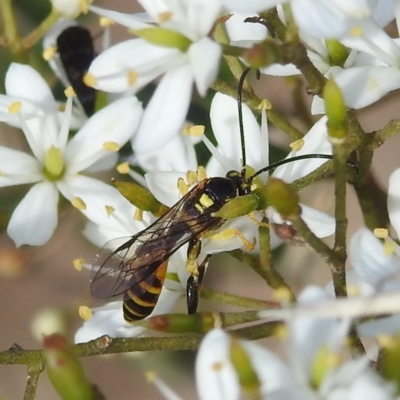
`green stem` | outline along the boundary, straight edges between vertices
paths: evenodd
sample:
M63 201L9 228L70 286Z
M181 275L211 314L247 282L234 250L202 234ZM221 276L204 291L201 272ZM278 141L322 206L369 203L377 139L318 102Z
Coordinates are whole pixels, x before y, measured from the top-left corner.
M21 43L16 24L12 0L0 0L1 15L3 15L4 35L6 44L9 48L11 53L14 60L23 63L27 63L27 54L24 50Z
M295 296L290 287L286 283L283 278L273 267L268 270L264 270L260 265L258 257L253 256L241 250L234 250L227 253L235 258L241 261L246 265L250 266L257 274L263 278L270 287L276 290L284 289L289 295L289 301L295 302Z
M39 363L28 367L28 374L27 383L24 396L24 400L32 400L35 398L38 382L40 375L44 369L43 363Z
M44 35L59 19L61 15L57 10L53 8L51 12L35 29L22 39L22 45L24 49L29 49L42 39Z
M273 308L279 306L279 303L271 301L266 301L240 296L235 295L228 293L214 290L206 287L202 287L200 294L201 298L207 299L213 301L245 308Z

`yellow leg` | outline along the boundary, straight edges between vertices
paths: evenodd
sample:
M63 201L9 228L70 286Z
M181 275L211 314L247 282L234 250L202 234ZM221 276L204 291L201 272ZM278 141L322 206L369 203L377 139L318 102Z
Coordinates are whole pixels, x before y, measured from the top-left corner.
M263 227L270 228L270 224L260 221L256 218L254 212L252 212L247 215L250 219L253 222L259 226Z
M213 234L210 238L218 240L227 240L232 238L236 236L240 239L248 251L250 251L254 250L256 244L256 240L255 238L250 242L238 229L232 228L228 228L230 229L226 229L219 233L215 234Z

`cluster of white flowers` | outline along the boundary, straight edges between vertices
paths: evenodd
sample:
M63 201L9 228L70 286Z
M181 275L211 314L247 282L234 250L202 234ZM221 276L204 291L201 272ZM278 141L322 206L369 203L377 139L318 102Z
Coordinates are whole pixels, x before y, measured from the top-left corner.
M143 177L128 167L126 171L162 204L172 208L182 195L178 182L188 180L188 171L200 171L195 146L201 139L212 156L204 167L208 177L225 176L230 170L241 171L241 149L237 101L224 94L216 93L211 101L210 118L217 147L204 134L200 138L183 133L191 130L187 117L194 90L204 98L216 80L224 56L272 39L262 14L275 7L280 25L286 25L304 46L310 62L323 77L335 79L348 108L357 109L373 104L391 91L400 88L400 51L398 39L390 37L384 29L393 20L400 26L399 2L394 0L228 0L138 0L146 13L129 15L91 5L87 2L52 0L53 6L67 18L73 18L81 12L83 2L88 11L127 27L138 37L110 46L94 59L85 77L85 82L97 90L112 94L110 103L88 118L75 109L72 92L66 89L67 101L62 112L45 80L31 66L14 63L8 69L5 82L6 94L0 94L0 121L22 129L32 154L0 146L0 187L24 184L34 184L12 214L7 232L17 245L43 246L57 228L59 193L88 218L83 235L100 247L111 240L130 237L149 227L157 219L147 211L140 220L133 218L139 211L113 187L86 174L113 169L120 160L117 152L125 145L132 155L125 159L145 173ZM317 320L310 317L287 321L289 339L285 342L288 359L284 361L271 352L232 337L218 327L208 333L201 344L196 365L198 392L201 399L239 399L241 391L254 390L257 398L280 399L394 399L394 386L381 379L370 367L366 356L354 361L340 358L352 320L346 319ZM386 235L383 242L365 227L351 238L350 259L353 268L347 275L349 293L367 297L386 292L398 291L400 283L400 247ZM255 221L267 216L272 223L286 223L274 209L267 209L251 218L243 216L228 221L212 236L203 239L199 261L211 254L238 249L246 250L244 238L257 241L259 226ZM76 333L75 342L85 342L106 334L113 337L133 337L143 334L145 329L125 322L121 300L92 310L93 314ZM243 104L246 163L257 171L269 165L268 125L265 108L261 112L261 127L250 109ZM170 312L179 298L183 296L188 276L186 269L187 246L182 246L169 258L168 273L152 316ZM304 136L301 148L290 153L288 157L310 154L332 155L324 100L315 94L309 114L324 114ZM290 183L311 173L325 163L327 159L306 159L278 167L272 175ZM335 222L332 217L305 205L301 205L303 219L318 239L335 233ZM400 237L400 168L391 175L388 193L388 210L391 224ZM392 316L376 321L365 322L358 327L360 335L376 338L380 333L391 334L400 331L400 316ZM257 384L249 390L243 383L232 353L234 345L239 347L252 368ZM261 73L282 76L300 74L301 65L272 63L260 69ZM300 304L317 303L333 294L329 284L325 289L308 288L299 299ZM145 109L135 95L139 91L158 78L157 87ZM222 43L214 32L217 23L225 31L226 40ZM160 389L167 397L176 398L159 382ZM245 23L245 18L259 16L258 22ZM272 247L278 245L279 239L271 232ZM240 235L217 235L225 231L240 232ZM69 26L71 21L61 20L59 26ZM260 178L266 183L269 177L263 173ZM51 41L48 35L44 42L45 48ZM242 63L252 63L243 55Z

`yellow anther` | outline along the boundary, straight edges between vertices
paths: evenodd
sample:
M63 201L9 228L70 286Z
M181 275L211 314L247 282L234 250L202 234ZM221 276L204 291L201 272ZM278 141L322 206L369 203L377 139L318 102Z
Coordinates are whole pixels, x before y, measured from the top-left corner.
M162 23L166 22L171 19L172 15L172 13L168 11L166 12L165 12L158 14L157 22Z
M57 47L53 46L50 46L50 47L44 50L42 54L43 59L46 61L50 61L54 58L56 53L57 53Z
M155 372L153 371L146 371L145 374L146 379L148 382L149 383L153 383L157 378L157 376Z
M121 174L128 174L130 171L130 167L128 162L123 162L116 166L117 171Z
M186 181L189 186L197 182L197 173L194 171L188 170L186 173Z
M205 126L203 125L196 125L189 128L189 134L190 136L199 137L203 135L205 130Z
M118 143L114 142L104 142L103 145L103 149L107 151L114 152L116 152L120 150L120 145Z
M376 237L382 239L386 239L388 236L388 230L384 228L375 228L373 232Z
M300 151L303 147L305 143L303 139L299 139L293 142L289 145L292 150L296 151Z
M205 168L203 166L199 166L197 172L197 180L199 181L203 180L207 178L207 174Z
M84 82L86 86L93 87L95 87L97 85L97 81L94 75L90 74L91 73L86 73L83 78L83 82Z
M82 319L86 321L91 319L93 317L93 313L91 309L89 307L85 306L80 306L79 309L79 315Z
M115 212L115 208L111 206L107 205L106 204L105 209L108 217L109 217Z
M89 6L92 2L92 0L80 0L80 4L79 7L81 11L83 14L87 14L89 10Z
M4 175L3 171L0 170L0 177L3 177Z
M383 348L387 350L397 347L397 345L398 339L392 337L386 334L381 334L377 336L377 341L379 345Z
M361 293L360 289L357 285L353 285L349 284L347 286L347 293L350 295L355 296L359 296Z
M289 331L286 325L278 325L274 330L274 335L277 339L281 340L285 340L287 339L289 335Z
M270 101L266 99L263 99L259 105L258 104L257 109L262 110L270 110L272 107L272 105Z
M190 131L191 125L190 125L186 123L187 124L184 124L182 132L183 135L190 135Z
M213 233L209 236L210 235L206 235L204 236L209 237L215 240L228 240L236 236L240 239L248 251L250 251L254 250L256 244L256 240L255 237L251 243L238 229L230 228L229 228L217 233Z
M133 219L137 221L142 221L143 219L143 210L137 209L135 210L137 211L135 211Z
M292 294L288 288L284 287L280 287L276 289L275 289L273 293L273 298L281 302L286 302L284 303L290 302L292 298Z
M112 20L108 18L104 17L100 17L99 20L99 25L102 27L106 27L110 26L115 25L115 21Z
M8 112L11 114L15 114L19 112L21 112L20 111L22 107L22 103L18 101L10 104L8 108Z
M179 178L177 184L179 191L181 194L183 196L188 193L189 188L188 187L188 186L184 180L185 179Z
M80 272L82 270L84 262L84 259L83 258L80 258L73 260L73 265L75 269L76 270Z
M73 88L71 87L73 86L71 86L67 87L64 91L64 93L67 98L72 97L76 97L76 94Z
M398 246L391 238L387 238L384 242L383 247L385 256L391 256L395 254L398 247Z
M71 200L71 204L76 208L81 211L87 210L86 209L86 205L84 201L80 198L78 197L76 197Z
M135 71L131 70L130 69L127 73L127 75L128 85L131 86L135 85L138 79L138 75Z
M360 37L364 34L363 33L361 26L357 26L353 28L350 31L350 32L353 36Z

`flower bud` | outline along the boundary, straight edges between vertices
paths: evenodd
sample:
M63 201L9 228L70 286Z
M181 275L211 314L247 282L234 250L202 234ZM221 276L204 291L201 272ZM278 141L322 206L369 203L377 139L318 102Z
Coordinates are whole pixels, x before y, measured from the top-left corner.
M76 399L85 400L95 400L95 393L91 385L85 375L82 367L74 353L73 348L64 336L56 333L49 336L45 336L43 341L44 349L44 359L48 375L51 382L61 399L66 400Z
M332 142L342 142L346 138L347 132L347 126L346 117L347 111L342 93L339 87L331 77L326 83L323 94L325 105L326 112L328 119L327 125L329 137Z
M297 192L289 185L283 181L279 179L274 178L270 178L265 188L264 194L266 194L268 201L268 205L276 209L283 219L290 220L296 220L300 216L301 212L301 208L299 204L299 197Z
M337 40L335 39L326 39L325 42L327 48L329 53L329 57L331 61L331 65L339 66L343 67L344 64L349 54L348 51L344 45Z
M148 42L155 45L163 47L180 49L183 53L187 51L192 42L188 38L176 31L171 30L163 28L153 27L155 28L146 28L132 31L134 34Z
M114 181L114 183L121 194L131 203L141 210L150 212L157 217L162 215L169 209L162 204L155 198L151 192L144 188L140 186L133 183L120 181Z

